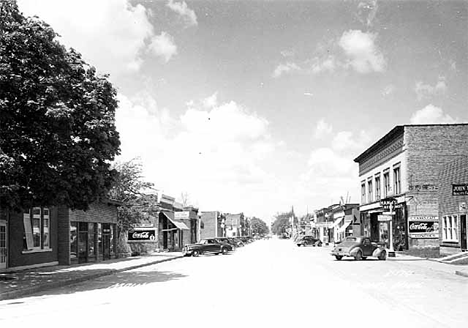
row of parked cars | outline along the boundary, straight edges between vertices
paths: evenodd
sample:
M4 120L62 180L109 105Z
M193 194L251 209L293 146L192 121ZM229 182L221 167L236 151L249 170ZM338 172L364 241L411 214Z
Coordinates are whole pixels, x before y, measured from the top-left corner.
M346 257L351 257L358 261L360 260L364 260L368 257L375 257L381 260L386 260L387 256L385 245L371 241L369 237L363 237L349 236L340 242L335 243L333 250L331 251L331 255L335 257L335 259L339 261ZM310 236L301 236L296 239L295 242L298 247L311 246L315 246L319 247L322 246L322 241L316 237Z
M242 247L246 244L251 243L255 238L247 236L243 236L241 237L228 237L206 238L199 241L198 243L185 245L182 250L184 256L190 256L197 257L203 254L226 254L234 250L238 247Z

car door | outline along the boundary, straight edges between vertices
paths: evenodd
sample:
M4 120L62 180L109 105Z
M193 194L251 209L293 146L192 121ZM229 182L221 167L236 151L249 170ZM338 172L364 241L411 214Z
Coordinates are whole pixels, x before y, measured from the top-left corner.
M211 252L217 252L219 247L218 245L220 245L213 239L209 239L208 242L208 251Z
M363 252L363 256L368 257L366 256L371 256L373 251L373 247L371 242L369 238L364 238L362 242L362 246L361 247Z

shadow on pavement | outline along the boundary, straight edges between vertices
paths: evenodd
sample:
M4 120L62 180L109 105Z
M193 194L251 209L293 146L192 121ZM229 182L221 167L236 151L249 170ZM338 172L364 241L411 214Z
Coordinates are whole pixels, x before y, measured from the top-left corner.
M156 283L162 283L187 277L186 275L172 272L162 271L147 271L149 272L141 271L126 271L104 276L91 280L66 286L56 288L36 293L29 295L33 297L51 295L64 295L89 291L107 289L129 288Z

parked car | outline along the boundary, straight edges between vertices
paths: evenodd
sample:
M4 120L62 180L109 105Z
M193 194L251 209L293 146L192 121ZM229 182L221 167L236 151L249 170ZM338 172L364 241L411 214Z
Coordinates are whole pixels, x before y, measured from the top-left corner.
M194 244L188 244L184 246L182 251L185 256L192 256L197 257L200 255L207 253L212 253L217 255L222 253L223 254L227 254L228 252L233 250L233 247L227 243L223 243L213 238L209 239L201 239L198 243Z
M345 240L335 246L331 253L337 260L341 260L344 257L353 257L357 260L364 260L370 256L376 257L380 260L386 260L387 254L384 246L371 241L369 237L346 237Z
M233 250L237 247L243 246L243 243L233 238L227 237L216 237L218 238L214 238L221 243L226 243L232 246L233 246Z
M308 246L310 245L315 247L316 246L321 247L322 245L322 241L319 239L312 236L302 236L297 239L296 243L298 247L303 246Z

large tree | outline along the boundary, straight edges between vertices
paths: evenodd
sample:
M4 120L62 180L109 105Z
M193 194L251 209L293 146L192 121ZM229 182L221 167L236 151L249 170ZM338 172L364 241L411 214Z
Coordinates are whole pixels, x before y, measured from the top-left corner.
M114 120L117 104L116 91L106 76L97 75L95 68L87 64L74 49L68 50L56 40L58 36L50 26L37 18L24 17L13 0L1 0L0 5L0 207L18 209L42 205L66 205L73 209L87 209L89 204L107 193L117 173L110 169L110 163L119 152L120 143Z
M253 234L265 235L269 233L269 229L266 223L262 220L258 218L254 217L250 219L250 224L252 231Z
M291 212L280 213L276 214L275 219L272 225L272 233L275 234L279 235L286 232L289 227L290 229L291 225L291 221L290 223L291 218L295 219L295 216L293 211L289 211Z

